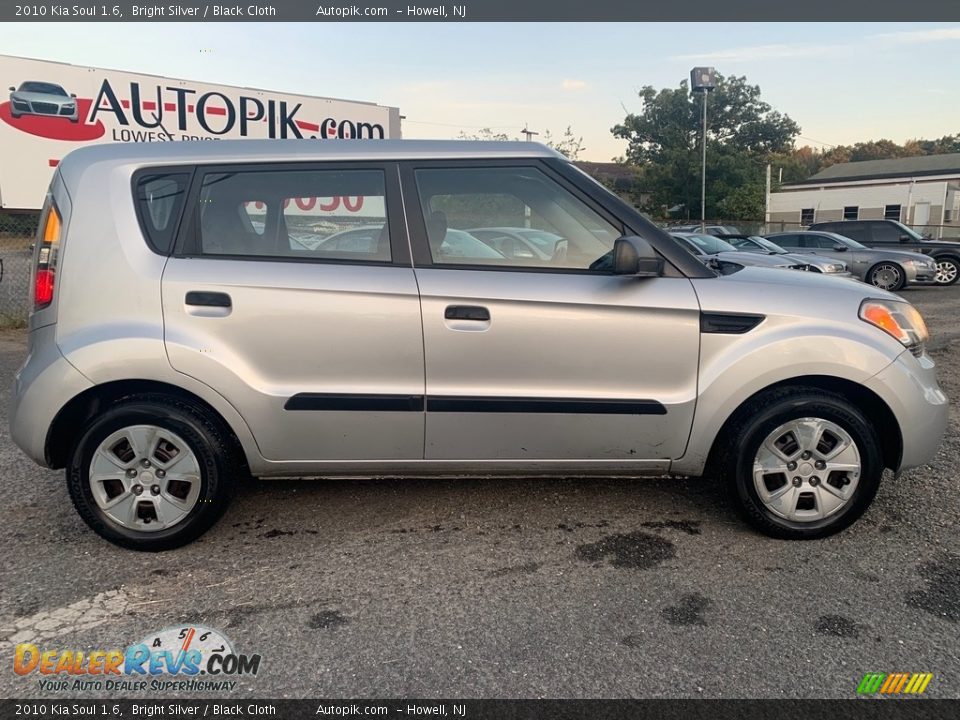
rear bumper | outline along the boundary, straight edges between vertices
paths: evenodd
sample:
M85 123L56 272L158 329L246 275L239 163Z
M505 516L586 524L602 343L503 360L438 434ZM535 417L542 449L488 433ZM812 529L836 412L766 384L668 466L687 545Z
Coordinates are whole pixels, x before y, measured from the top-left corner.
M891 364L864 384L883 399L896 417L901 433L903 446L900 464L896 470L904 470L927 463L936 455L948 423L949 401L938 385L933 361L927 356L916 358L906 350Z
M91 387L92 383L70 364L60 352L55 340L55 325L48 325L30 332L28 356L24 364L14 377L9 415L10 434L13 440L23 452L38 464L49 467L49 461L46 455L46 441L51 424L59 411L71 398Z

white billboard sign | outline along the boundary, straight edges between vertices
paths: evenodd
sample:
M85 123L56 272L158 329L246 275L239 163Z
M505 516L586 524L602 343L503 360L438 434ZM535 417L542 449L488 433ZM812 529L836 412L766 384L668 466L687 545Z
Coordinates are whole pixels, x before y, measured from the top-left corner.
M53 169L66 153L85 144L116 142L157 142L251 138L379 139L400 137L399 109L366 103L218 85L0 55L0 207L14 209L40 209Z

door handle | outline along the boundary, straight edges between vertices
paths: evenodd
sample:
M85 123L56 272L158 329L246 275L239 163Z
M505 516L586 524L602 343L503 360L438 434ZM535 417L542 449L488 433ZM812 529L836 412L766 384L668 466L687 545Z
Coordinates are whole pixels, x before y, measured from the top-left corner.
M196 291L191 291L186 293L185 304L192 306L196 306L222 308L229 308L233 305L231 299L228 294L220 292Z
M490 313L487 308L480 306L472 306L450 305L445 310L445 319L452 320L468 320L486 322L490 321Z

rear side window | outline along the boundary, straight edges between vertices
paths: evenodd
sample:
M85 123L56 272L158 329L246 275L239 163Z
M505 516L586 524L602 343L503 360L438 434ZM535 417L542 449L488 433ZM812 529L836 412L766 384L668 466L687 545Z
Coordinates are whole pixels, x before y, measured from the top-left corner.
M390 262L392 257L387 219L384 171L377 169L305 170L214 172L205 174L200 186L198 250L205 256L266 257L319 261Z
M148 244L157 252L168 255L171 250L190 178L190 172L153 173L140 175L136 181L137 208L141 226L145 233Z

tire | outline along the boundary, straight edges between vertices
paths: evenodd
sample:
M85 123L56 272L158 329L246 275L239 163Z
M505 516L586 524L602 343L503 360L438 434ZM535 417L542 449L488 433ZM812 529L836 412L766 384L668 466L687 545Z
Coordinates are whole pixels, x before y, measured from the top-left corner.
M866 282L879 288L893 292L901 290L906 285L906 277L903 268L896 263L883 261L877 264L868 271L866 278Z
M71 453L66 470L67 489L79 514L91 529L117 546L140 551L161 551L183 546L209 530L227 509L237 482L245 472L239 460L239 447L222 421L194 402L169 396L151 394L122 399L88 422Z
M936 283L939 286L949 286L955 284L960 278L960 261L952 257L937 257L933 259L937 262Z
M721 453L718 459L721 478L726 482L745 520L765 535L783 539L813 539L825 537L843 530L857 520L870 505L878 490L884 466L877 433L863 413L842 396L833 393L797 387L786 387L763 393L741 409L719 443ZM821 437L826 445L845 434L859 456L859 474L837 473L829 469L818 470L810 465L821 457L818 447L808 463L798 451L793 472L786 471L784 479L789 487L778 486L777 473L763 474L758 464L766 451L761 445L798 421L802 428L813 427L815 419L827 427ZM789 508L794 500L793 518L772 509L779 504L781 510ZM760 493L760 484L771 498L780 492L779 499L765 502ZM846 461L852 458L849 446L835 457ZM838 492L848 496L836 509L832 503L839 503ZM808 508L812 495L815 508ZM829 476L820 479L818 472Z

